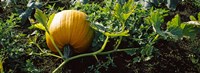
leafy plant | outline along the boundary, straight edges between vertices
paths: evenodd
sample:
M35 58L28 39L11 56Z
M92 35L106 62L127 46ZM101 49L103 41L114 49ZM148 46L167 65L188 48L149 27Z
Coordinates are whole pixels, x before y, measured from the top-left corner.
M92 65L88 67L90 72L101 73L101 71L99 70L104 69L106 72L109 68L109 67L113 66L111 67L117 67L114 63L113 59L114 61L114 58L113 58L109 55L105 58L108 59L106 62L102 62L104 61L100 62L100 60L97 64L93 65Z
M26 64L24 68L25 71L32 73L40 73L40 70L36 68L35 67L33 64L34 63L30 61L32 60L27 59L29 60L26 60Z
M166 30L162 30L161 27L162 23L163 25L164 16L166 16L166 15L165 11L164 13L158 10L154 10L156 11L152 11L150 16L146 18L147 25L148 24L152 24L154 31L155 32L157 33L166 39L169 38L171 38L175 40L182 39L184 37L190 38L194 38L196 36L194 35L198 33L198 32L197 28L199 27L194 27L197 25L184 24L186 23L181 22L180 17L178 14L170 21L168 21Z
M21 19L18 17L19 15L15 13L11 14L10 16L6 17L5 22L4 19L0 19L0 41L1 39L0 43L1 47L0 45L1 51L0 53L3 59L1 62L3 61L2 67L3 65L4 69L4 72L30 72L28 71L27 71L26 66L24 69L22 68L26 62L24 62L24 58L26 61L27 55L28 57L27 52L28 48L34 48L34 46L31 46L27 40L28 39L28 35L27 35L22 32L16 31L16 29L19 29L19 26L16 24L19 23ZM33 68L37 69L36 67L32 66ZM31 35L30 33L29 37Z
M143 3L143 7L144 6L147 8L151 8L153 6L158 7L162 7L162 3L163 4L169 8L169 9L174 10L176 9L178 3L179 4L181 2L185 1L183 0L141 0L139 1L142 5Z

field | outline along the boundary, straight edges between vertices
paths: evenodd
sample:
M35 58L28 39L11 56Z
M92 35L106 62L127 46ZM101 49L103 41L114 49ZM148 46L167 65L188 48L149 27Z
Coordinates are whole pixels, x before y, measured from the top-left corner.
M70 0L1 0L0 3L0 73L200 73L200 0Z

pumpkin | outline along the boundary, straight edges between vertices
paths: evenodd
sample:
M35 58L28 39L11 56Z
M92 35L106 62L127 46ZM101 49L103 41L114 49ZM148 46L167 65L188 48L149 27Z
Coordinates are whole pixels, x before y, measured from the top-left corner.
M90 24L86 19L87 15L83 12L75 10L63 10L65 11L58 12L54 17L51 24L50 24L48 29L50 34L53 38L55 43L60 50L63 51L64 46L69 45L73 48L72 50L77 53L81 53L86 51L91 44L93 38L94 32L90 26ZM56 48L55 48L50 39L50 37L48 33L46 31L46 42L48 47L49 47L51 51L56 52L57 52Z

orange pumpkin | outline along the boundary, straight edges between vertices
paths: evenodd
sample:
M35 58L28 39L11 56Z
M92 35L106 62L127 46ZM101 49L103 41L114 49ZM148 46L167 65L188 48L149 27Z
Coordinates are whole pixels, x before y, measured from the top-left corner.
M94 32L90 26L90 24L86 19L87 15L83 12L75 10L65 10L56 14L53 19L51 24L50 25L48 31L49 29L50 34L53 38L55 43L62 52L65 45L69 45L72 46L74 51L78 53L82 53L82 52L86 51L91 44L93 37ZM56 48L53 45L48 34L46 32L46 42L51 51L56 52L57 52Z

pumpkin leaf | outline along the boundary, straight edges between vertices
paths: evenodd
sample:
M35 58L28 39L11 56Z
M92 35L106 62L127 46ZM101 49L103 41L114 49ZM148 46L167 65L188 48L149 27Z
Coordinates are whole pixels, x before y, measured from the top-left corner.
M147 46L142 47L142 50L140 52L143 56L147 55L145 56L151 56L153 52L154 48L154 47L149 44L145 45Z
M183 35L183 31L184 27L181 28L181 23L180 16L177 14L172 20L167 23L167 28L166 32L167 30L169 37L170 35L172 39L173 38L176 40L178 40L179 37L180 39Z
M167 24L167 31L169 36L174 39L177 40L184 37L188 38L192 38L191 39L196 37L196 34L200 31L197 29L200 29L196 26L200 25L200 23L198 21L190 21L182 23L181 24L180 16L178 14L171 20L173 21L169 21ZM190 18L191 20L195 20L193 16L190 16Z
M195 38L197 33L197 29L196 31L197 28L194 28L194 25L185 24L181 24L186 26L184 27L183 32L183 37L191 38Z
M114 16L119 19L120 22L125 22L128 18L134 11L134 9L136 8L136 4L134 7L133 4L134 6L134 1L132 0L130 0L127 2L122 6L121 4L117 3L114 8Z
M133 0L129 0L128 2L125 3L123 7L124 13L123 13L123 18L125 22L128 18L135 10L134 10L136 8L136 5L134 5L134 1ZM134 6L133 6L134 5Z
M180 17L178 14L171 20L173 21L169 21L167 24L167 29L170 31L176 30L176 28L180 26L181 22Z
M35 23L37 24L32 25L37 28L45 31L45 27L40 23Z
M152 10L154 9L152 7L150 14L151 15L146 18L145 19L145 23L146 23L153 26L153 31L159 34L160 35L161 35L166 38L166 36L162 30L161 31L161 26L164 21L164 16L168 16L167 15L166 13L169 11L160 9L156 10Z
M121 17L120 16L122 12L122 10L121 5L117 3L114 8L114 15L115 17L120 19Z
M34 16L38 22L44 25L45 27L47 24L47 20L48 20L46 16L41 10L38 9L37 8Z
M102 33L104 33L106 31L106 27L104 27L102 23L96 22L94 24L93 22L90 26L94 29Z
M55 13L51 14L47 23L47 27L49 28L50 24L51 24L53 19L55 15Z
M125 51L126 53L127 54L131 56L135 55L137 50L136 48L131 48L131 50Z
M195 17L191 15L190 17L189 17L191 21L196 21L196 18Z

